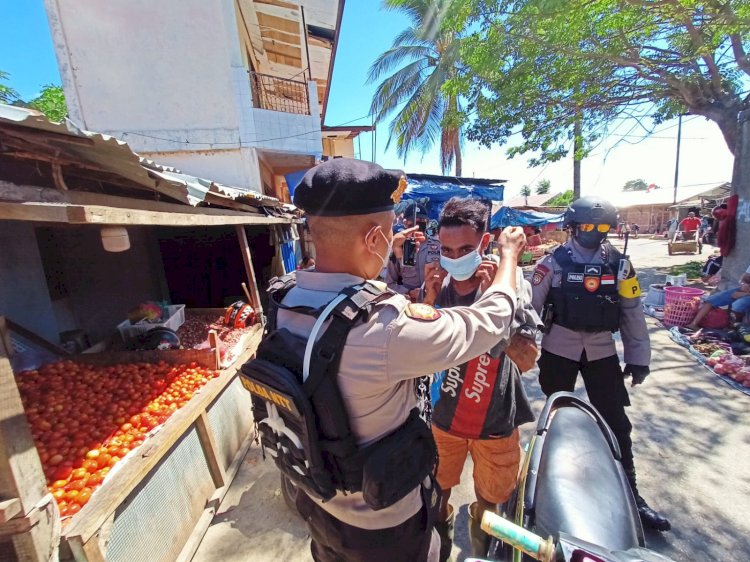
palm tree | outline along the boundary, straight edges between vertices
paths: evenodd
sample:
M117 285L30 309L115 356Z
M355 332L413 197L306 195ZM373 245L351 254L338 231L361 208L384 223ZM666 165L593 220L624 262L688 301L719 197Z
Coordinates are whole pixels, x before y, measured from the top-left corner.
M371 105L371 112L376 122L382 122L390 113L397 112L390 124L388 145L395 140L399 157L404 158L410 150L416 149L425 154L439 138L440 146L440 161L442 172L446 173L455 162L455 175L460 176L462 172L461 146L462 142L462 108L458 95L443 92L443 85L455 75L459 52L457 36L441 29L441 22L452 0L386 0L386 7L402 10L410 17L411 25L396 37L391 48L380 55L369 69L368 84L382 79L376 90Z

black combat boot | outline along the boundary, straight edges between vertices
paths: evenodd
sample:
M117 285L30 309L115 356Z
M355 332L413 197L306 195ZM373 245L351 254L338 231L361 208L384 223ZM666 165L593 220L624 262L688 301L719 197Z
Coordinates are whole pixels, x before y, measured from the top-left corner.
M449 504L449 515L447 521L437 521L435 524L435 528L439 534L441 542L439 560L441 562L446 562L450 555L453 545L455 518L455 512L453 506Z
M664 532L671 530L671 524L666 518L650 507L644 499L640 495L637 488L635 469L626 470L626 474L636 501L638 512L642 523L645 527Z
M478 502L475 502L469 505L469 532L473 557L486 558L489 549L491 537L481 529L481 524L483 513L478 513L480 509Z

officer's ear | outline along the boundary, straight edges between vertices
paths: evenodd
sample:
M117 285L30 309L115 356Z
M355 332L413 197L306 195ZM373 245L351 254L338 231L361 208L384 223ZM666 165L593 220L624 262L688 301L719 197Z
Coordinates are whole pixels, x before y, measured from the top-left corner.
M384 236L382 232L382 227L378 225L373 225L370 229L365 236L364 240L366 248L371 252L376 251L379 246L382 247L382 237Z

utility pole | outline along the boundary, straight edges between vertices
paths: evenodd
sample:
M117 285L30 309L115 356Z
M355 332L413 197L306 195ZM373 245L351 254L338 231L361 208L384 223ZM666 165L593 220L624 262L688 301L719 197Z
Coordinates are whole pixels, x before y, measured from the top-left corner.
M683 114L678 115L678 124L677 141L676 156L675 171L674 182L673 205L676 205L677 201L677 191L679 172L680 149L681 139L681 126Z

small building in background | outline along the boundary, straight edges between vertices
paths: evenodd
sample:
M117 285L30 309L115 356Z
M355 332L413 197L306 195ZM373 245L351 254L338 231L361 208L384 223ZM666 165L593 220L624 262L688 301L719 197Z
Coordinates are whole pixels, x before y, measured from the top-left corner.
M641 232L655 233L664 231L670 218L683 219L687 214L689 209L699 209L705 214L731 194L731 184L727 182L714 186L698 186L678 188L676 203L673 188L664 188L647 191L636 191L622 192L608 198L618 209L621 222L638 225Z
M325 120L333 68L344 7L344 0L224 0L216 3L199 0L138 0L92 3L81 0L44 0L71 120L83 129L100 131L125 141L139 154L191 174L290 201L284 175L314 166L322 157L351 156L358 127L344 129L320 127Z

